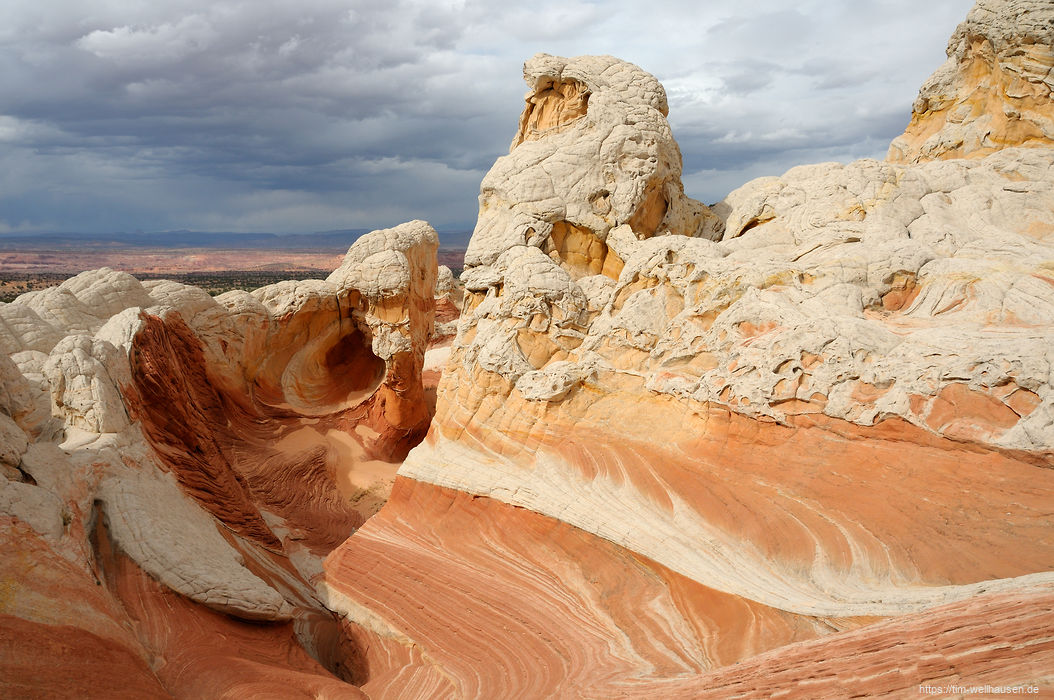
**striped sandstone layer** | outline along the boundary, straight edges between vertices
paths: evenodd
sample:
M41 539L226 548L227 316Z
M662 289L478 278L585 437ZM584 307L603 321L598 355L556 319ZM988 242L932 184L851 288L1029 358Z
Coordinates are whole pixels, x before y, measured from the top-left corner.
M654 562L556 520L488 498L400 479L389 504L327 561L330 606L356 621L351 633L366 652L363 668L369 680L361 687L373 698L689 698L786 698L915 697L922 682L936 686L1037 685L1050 691L1054 666L1054 584L1020 584L1002 592L985 592L961 601L881 621L871 618L815 618L791 614L709 589Z
M710 589L625 549L552 518L465 493L400 478L386 507L326 561L326 602L357 625L371 646L411 650L367 658L369 681L361 687L373 698L434 697L620 697L646 684L656 690L789 642L813 638L829 623L788 613ZM838 620L842 628L857 626L860 621Z
M428 435L404 462L392 501L329 558L319 588L326 601L385 651L367 657L368 692L419 697L773 697L913 696L924 682L1050 683L1049 597L1054 581L1054 536L1049 507L1054 481L1054 237L1054 148L1050 139L1009 140L988 151L912 164L872 161L804 166L747 184L710 209L678 199L680 162L667 126L662 86L640 70L607 57L561 58L541 55L526 64L527 105L509 155L501 157L481 185L479 218L466 260L462 317L437 394L437 411ZM971 15L995 11L1004 23L1054 20L1054 7L982 1Z
M361 654L308 584L326 554L371 515L388 496L397 464L424 432L431 416L422 373L431 336L437 287L436 234L424 221L363 235L328 279L281 283L249 293L235 291L214 299L199 289L165 281L141 283L129 275L105 269L84 273L58 286L0 305L0 377L0 429L3 437L0 518L5 546L0 561L0 695L7 697L365 697L354 685ZM457 290L448 278L441 304Z

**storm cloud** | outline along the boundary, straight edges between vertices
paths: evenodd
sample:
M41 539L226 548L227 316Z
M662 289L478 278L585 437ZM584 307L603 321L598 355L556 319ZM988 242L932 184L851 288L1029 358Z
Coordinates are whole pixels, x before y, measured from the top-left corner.
M523 60L539 51L565 55L612 54L641 65L665 83L670 99L670 120L684 155L686 188L691 195L711 203L754 176L780 173L795 164L883 156L891 138L904 129L919 84L943 61L946 39L971 6L970 0L855 2L721 2L543 0L525 5L483 2L419 2L407 0L302 0L298 2L174 0L158 4L123 0L8 0L0 15L0 231L226 230L292 232L391 225L422 217L442 229L471 228L480 179L496 157L507 151L526 89L519 77Z

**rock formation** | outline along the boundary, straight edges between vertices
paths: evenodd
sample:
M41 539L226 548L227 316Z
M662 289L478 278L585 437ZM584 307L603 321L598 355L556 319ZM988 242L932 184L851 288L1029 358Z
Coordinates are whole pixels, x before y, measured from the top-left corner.
M425 351L433 331L437 236L424 221L363 235L328 279L281 283L249 293L233 291L214 299L198 289L171 282L139 282L129 275L107 269L83 273L55 288L25 295L0 308L2 406L4 480L0 484L6 541L19 544L0 559L4 572L0 614L4 618L0 659L6 694L80 697L104 689L95 683L106 674L141 679L141 697L178 690L185 697L264 692L269 688L320 688L333 697L364 697L333 675L358 656L335 649L341 636L331 612L319 603L310 580L321 567L321 557L347 538L386 500L399 462L423 435L430 420L422 377ZM52 676L53 663L30 638L47 634L40 625L64 626L78 641L68 651L102 659L98 669L63 666ZM228 646L209 639L209 629L233 641ZM239 620L272 621L269 627L244 626Z
M948 60L924 84L913 106L912 120L905 133L892 142L889 153L890 161L916 163L928 160L984 156L1009 146L1048 148L1054 137L1054 102L1051 95L1054 88L1054 26L1050 22L1050 6L1043 0L979 0L953 34L947 46Z
M481 184L479 216L465 259L468 289L489 283L481 275L492 269L503 253L522 246L542 250L574 279L601 274L617 279L622 262L607 240L611 230L627 224L644 239L660 231L692 236L708 231L719 223L704 205L685 196L680 180L681 156L666 119L668 108L664 89L652 75L610 56L565 58L539 54L524 65L524 80L531 89L509 155L498 159Z
M192 288L99 270L0 307L0 509L7 553L0 555L0 686L9 696L108 694L115 676L138 697L259 696L411 698L916 696L920 685L1054 685L1054 535L1049 511L1054 485L1054 163L1049 76L1054 8L1037 0L980 0L949 43L949 61L923 87L907 132L893 143L888 160L803 166L746 184L711 208L685 197L663 88L653 76L616 58L536 56L525 64L526 104L511 148L485 177L461 286L435 263L436 234L422 221L367 235L329 278L211 297ZM47 654L73 656L51 676Z
M327 560L328 602L384 652L371 658L370 696L541 697L694 697L714 686L757 694L813 695L915 693L923 682L1050 683L1054 657L1041 641L1054 585L1054 550L1048 506L1054 483L1054 413L1050 349L1054 340L1054 140L1023 129L968 151L929 149L925 157L804 166L746 184L710 210L681 196L675 145L666 137L665 102L656 80L608 57L559 58L541 55L526 63L527 105L510 154L499 159L481 186L479 221L466 259L464 312L438 392L437 412L428 436L403 463L392 501ZM1054 18L1050 7L1037 3L980 3L955 36L970 37L976 25L1001 34L1000 52ZM947 651L899 670L892 638ZM966 630L988 624L998 629L995 652ZM947 69L924 88L904 144L917 132L921 105ZM950 51L957 75L966 75L974 53ZM828 670L804 680L804 664L829 659ZM1051 108L1046 92L1035 111Z

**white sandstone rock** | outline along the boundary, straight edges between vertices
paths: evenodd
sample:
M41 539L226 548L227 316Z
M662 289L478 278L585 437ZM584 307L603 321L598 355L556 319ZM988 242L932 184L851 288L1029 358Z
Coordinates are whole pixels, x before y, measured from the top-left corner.
M680 181L681 157L666 120L667 108L665 92L656 79L637 67L609 56L586 56L568 59L539 53L524 65L524 80L531 89L509 156L500 157L481 184L479 218L466 255L466 268L493 264L505 249L524 244L557 255L576 277L603 270L604 242L610 229L628 223L640 238L667 232L701 236L717 220L703 205L684 196Z
M81 335L70 335L57 344L44 368L44 374L50 383L54 415L63 418L65 425L96 433L118 432L129 426L129 420L120 388L131 384L126 356L111 343Z
M979 0L949 39L946 60L923 85L913 106L912 121L905 133L893 141L889 150L889 159L900 162L921 162L934 159L982 156L1003 148L1018 146L1047 148L1054 137L1054 77L1051 72L1054 56L1054 31L1049 0Z
M118 545L146 571L168 587L212 608L249 619L272 620L289 619L293 610L280 594L244 567L244 558L218 533L216 522L183 494L173 477L158 470L115 469L100 485L99 498L104 504L111 536Z

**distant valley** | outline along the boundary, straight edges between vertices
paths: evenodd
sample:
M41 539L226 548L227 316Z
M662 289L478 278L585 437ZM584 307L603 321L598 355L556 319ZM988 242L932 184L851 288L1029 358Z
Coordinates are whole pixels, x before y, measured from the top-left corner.
M282 280L324 277L340 265L346 251L367 229L347 229L304 234L246 233L181 231L96 234L68 233L13 234L0 236L0 302L10 302L20 294L56 285L80 272L107 267L129 272L142 279L168 278L201 287L213 295L234 289L252 289ZM455 274L460 274L470 231L440 232L439 264L449 266Z
M354 241L372 229L358 228L295 234L240 232L209 232L182 230L151 232L78 233L70 232L13 233L0 235L0 251L94 250L101 249L182 248L282 250L323 251L345 252ZM439 230L441 246L447 248L465 248L471 235L471 229Z

